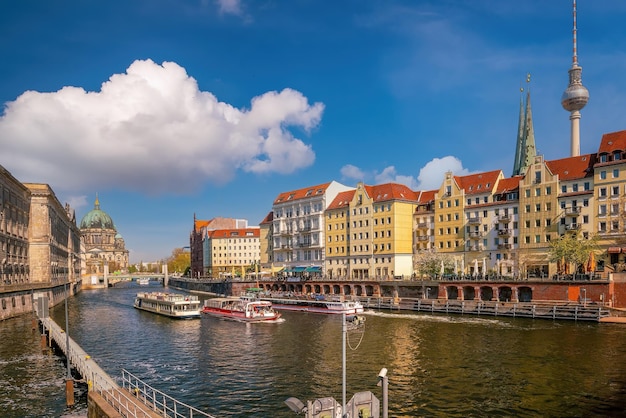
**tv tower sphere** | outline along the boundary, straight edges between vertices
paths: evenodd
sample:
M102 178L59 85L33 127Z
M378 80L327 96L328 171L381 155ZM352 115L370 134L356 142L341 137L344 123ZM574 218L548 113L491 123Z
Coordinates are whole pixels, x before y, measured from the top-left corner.
M575 64L570 68L569 73L570 82L562 96L561 103L564 109L570 112L579 111L586 105L589 99L589 91L582 85L581 78L582 68Z

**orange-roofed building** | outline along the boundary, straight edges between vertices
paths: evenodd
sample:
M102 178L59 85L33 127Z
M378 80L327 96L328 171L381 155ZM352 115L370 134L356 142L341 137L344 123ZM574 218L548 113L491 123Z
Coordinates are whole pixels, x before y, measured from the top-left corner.
M260 270L260 227L247 227L249 228L229 229L220 229L207 231L206 239L207 253L208 275L214 278L239 278L254 277Z

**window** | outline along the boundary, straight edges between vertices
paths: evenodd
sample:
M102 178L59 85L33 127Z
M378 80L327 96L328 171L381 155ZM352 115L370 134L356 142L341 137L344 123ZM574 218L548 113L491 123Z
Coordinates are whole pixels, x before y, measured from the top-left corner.
M613 178L618 178L619 176L619 169L614 169L612 175Z
M471 198L468 198L467 201L467 205L471 205Z
M613 186L612 189L612 196L618 196L619 194L619 186Z
M585 191L589 191L590 189L590 182L585 182L584 185L584 189Z
M602 232L606 232L606 222L600 222L599 225L599 231Z
M588 207L589 205L589 201L588 199L584 199L583 202L583 207Z
M599 191L599 197L602 198L606 198L607 196L607 189L605 188L600 188Z
M530 198L530 189L526 189L525 192L525 196L526 198Z
M536 197L541 196L541 190L540 188L536 188L535 191L535 195Z
M600 174L600 179L604 179L603 180L607 178L606 175L606 171L601 171Z
M546 205L546 210L547 212L551 211L551 202L547 202Z
M606 205L599 205L598 208L599 216L606 216L606 212L607 208Z
M546 188L546 195L551 195L551 188L552 187L548 186Z
M530 228L530 220L526 220L525 223L525 228Z
M584 224L588 224L589 223L589 219L588 215L583 215L583 222Z
M525 213L530 213L530 205L525 205Z
M530 244L530 236L525 236L524 239L526 244Z
M539 243L541 242L540 237L540 235L535 235L535 243Z
M535 222L535 227L540 227L541 225L541 221L540 219L536 219Z
M566 193L567 191L567 187L566 185L562 185L561 188L562 193Z
M536 204L535 205L535 212L540 212L541 210L541 205L542 204L538 203Z
M550 227L551 225L551 218L550 220L549 218L545 220L545 223L546 227Z
M535 174L535 182L536 184L541 183L541 173L540 171L536 171Z

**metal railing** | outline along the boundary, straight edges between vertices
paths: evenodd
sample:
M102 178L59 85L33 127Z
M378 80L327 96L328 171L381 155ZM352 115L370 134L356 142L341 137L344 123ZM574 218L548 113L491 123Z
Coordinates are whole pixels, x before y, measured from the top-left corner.
M151 406L154 410L163 412L164 416L176 418L188 417L193 418L194 416L203 417L216 418L208 414L182 402L178 401L172 397L152 387L131 373L122 368L122 387L131 393L145 404Z

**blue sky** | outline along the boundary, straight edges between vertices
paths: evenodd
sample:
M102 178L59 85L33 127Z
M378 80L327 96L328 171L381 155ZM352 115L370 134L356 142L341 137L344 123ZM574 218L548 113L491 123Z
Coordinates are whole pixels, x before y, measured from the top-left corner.
M0 102L0 163L21 181L50 183L61 202L69 202L76 210L79 221L93 206L96 194L124 237L133 263L168 257L174 248L186 246L194 218L237 217L257 225L269 211L278 193L334 180L353 187L360 179L370 185L396 181L417 189L437 189L447 169L459 174L500 169L508 176L512 171L520 98L528 72L537 149L547 160L569 156L569 115L559 104L567 83L572 54L572 2L568 0L455 0L407 1L231 0L55 1L22 0L0 2ZM590 97L581 118L581 153L595 152L603 133L626 129L626 3L622 0L578 0L578 56Z

